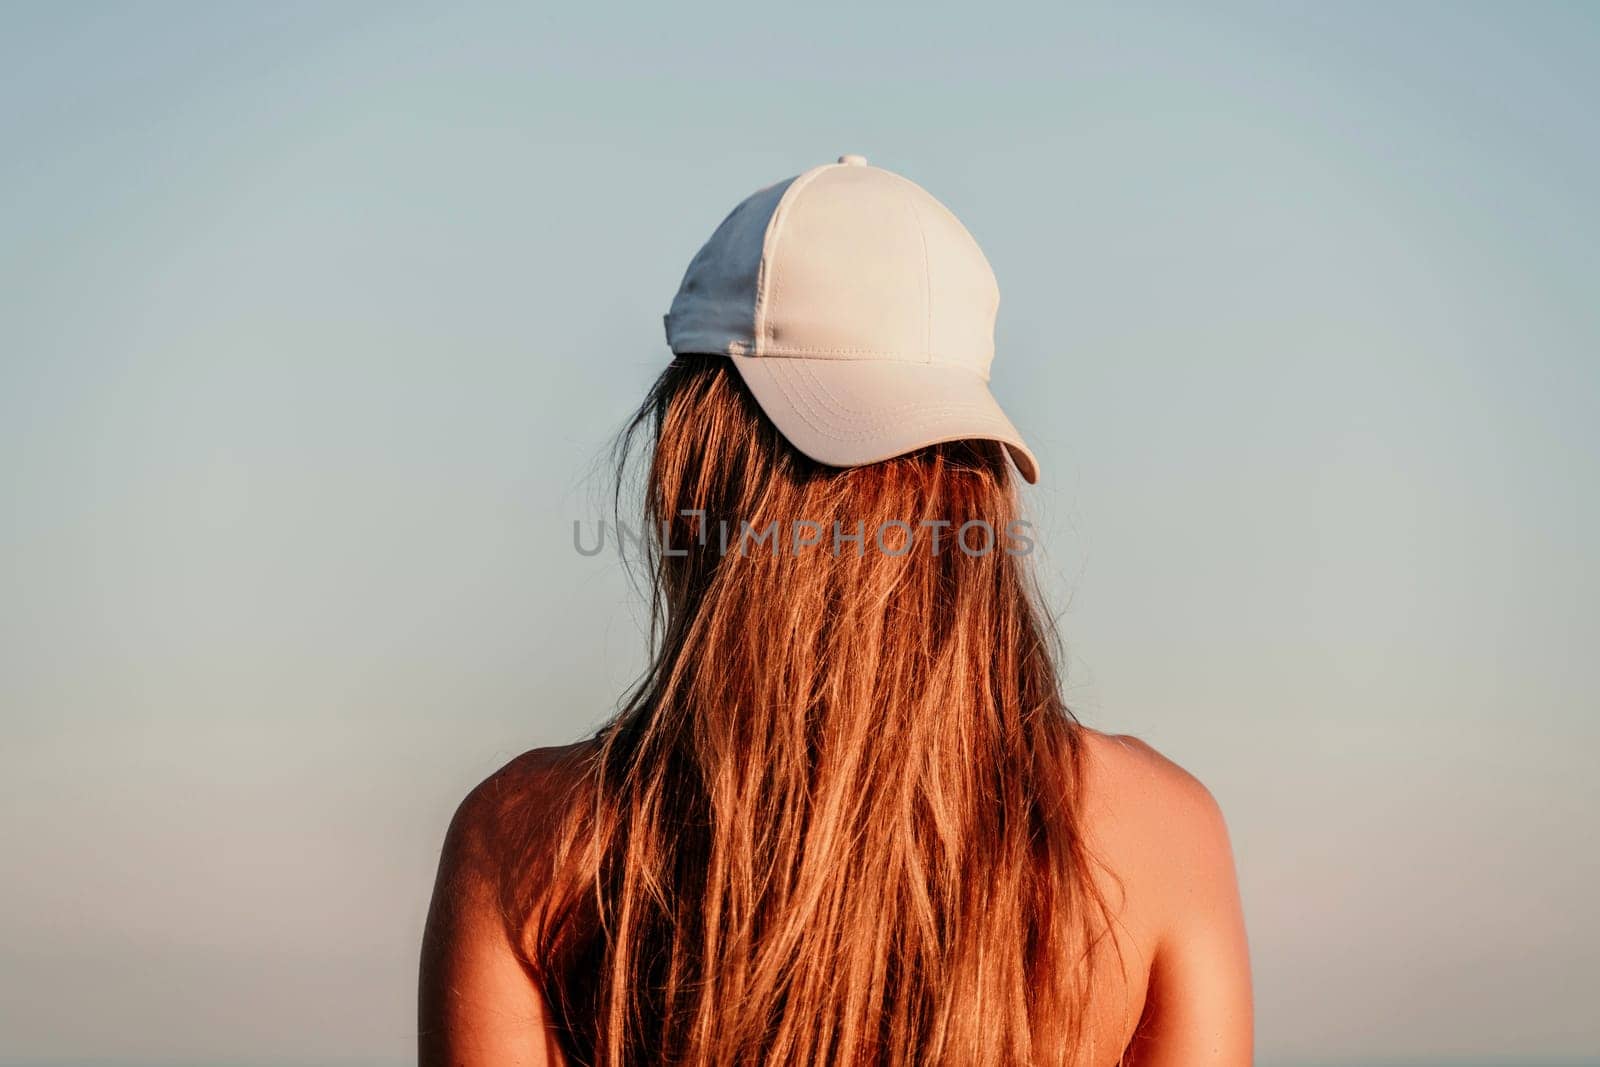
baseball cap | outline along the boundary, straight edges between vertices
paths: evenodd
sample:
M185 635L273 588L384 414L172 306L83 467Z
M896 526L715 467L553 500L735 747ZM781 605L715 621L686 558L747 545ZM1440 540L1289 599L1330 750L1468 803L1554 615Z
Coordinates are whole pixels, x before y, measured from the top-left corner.
M727 355L768 418L796 449L822 464L841 467L863 466L948 440L987 439L1003 442L1024 479L1037 481L1038 462L989 390L999 292L992 269L976 241L952 212L915 182L851 153L753 192L728 214L690 263L663 322L672 353Z

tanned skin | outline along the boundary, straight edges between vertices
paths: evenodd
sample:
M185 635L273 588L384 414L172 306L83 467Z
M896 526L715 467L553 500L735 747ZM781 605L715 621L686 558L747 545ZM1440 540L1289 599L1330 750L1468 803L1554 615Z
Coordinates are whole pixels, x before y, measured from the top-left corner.
M1103 877L1103 888L1118 917L1110 933L1117 950L1102 956L1081 1064L1139 1067L1248 1067L1252 1063L1253 1019L1249 958L1232 851L1225 822L1213 795L1195 778L1139 739L1085 730L1086 774L1082 817L1090 845L1110 872ZM420 1067L552 1067L566 1063L553 1039L546 1035L546 1005L508 941L495 889L509 852L499 820L507 799L536 807L559 786L557 758L572 747L534 750L516 759L473 790L461 804L446 835L422 949L419 1006Z

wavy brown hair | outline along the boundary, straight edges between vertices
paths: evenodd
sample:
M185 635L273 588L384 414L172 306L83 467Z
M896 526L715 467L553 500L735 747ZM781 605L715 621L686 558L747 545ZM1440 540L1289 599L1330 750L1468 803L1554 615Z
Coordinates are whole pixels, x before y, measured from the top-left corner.
M637 686L583 755L565 804L531 815L530 839L542 842L507 893L513 923L569 1060L592 1065L922 1064L987 1065L1069 1063L1083 1031L1093 951L1106 924L1079 827L1081 731L1059 696L1054 634L1018 551L962 552L951 537L969 519L1011 532L1020 510L1004 446L986 441L954 441L868 466L837 470L808 461L775 431L724 357L679 356L664 372L620 440L620 468L646 430L651 444L644 484L646 567L653 593L652 662ZM789 529L802 519L829 533L814 547L721 551L718 526ZM864 524L864 543L832 542L833 522L847 534ZM884 552L872 535L887 528Z

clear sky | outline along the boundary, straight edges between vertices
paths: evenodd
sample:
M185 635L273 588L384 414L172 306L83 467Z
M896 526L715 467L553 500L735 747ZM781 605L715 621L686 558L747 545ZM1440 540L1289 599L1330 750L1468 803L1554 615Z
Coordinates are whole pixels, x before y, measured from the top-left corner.
M399 1064L412 1055L415 953L441 833L463 792L519 750L573 739L602 720L640 662L640 615L614 558L576 555L571 523L600 515L591 464L666 358L660 320L690 256L733 204L758 187L851 152L915 179L958 213L988 253L1002 291L994 388L1044 465L1028 501L1041 532L1040 562L1070 648L1068 697L1091 726L1139 734L1208 782L1233 827L1252 938L1263 1064L1473 1056L1574 1057L1600 1050L1596 755L1600 739L1600 251L1600 8L1582 3L1112 7L965 5L524 5L425 10L394 5L8 5L0 9L0 955L0 1062Z

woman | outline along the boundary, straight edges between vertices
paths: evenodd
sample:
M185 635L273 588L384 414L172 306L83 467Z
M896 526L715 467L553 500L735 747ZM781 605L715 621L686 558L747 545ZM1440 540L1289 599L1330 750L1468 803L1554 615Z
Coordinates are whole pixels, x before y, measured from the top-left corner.
M1245 1065L1251 1061L1251 994L1246 943L1226 828L1202 784L1138 740L1087 730L1062 705L1052 636L1026 570L1033 537L1021 516L1014 472L1035 481L1038 463L987 389L998 288L982 251L954 215L908 179L849 155L754 193L731 212L691 263L665 322L673 358L623 437L623 460L640 432L651 434L645 492L656 619L651 667L617 716L588 741L524 754L478 786L461 805L447 834L422 954L420 1053L424 1064L1030 1064Z

